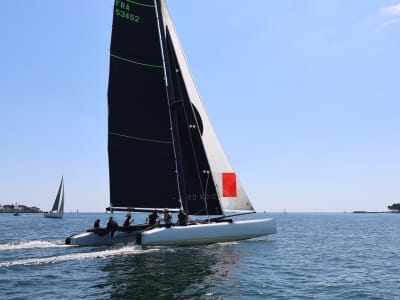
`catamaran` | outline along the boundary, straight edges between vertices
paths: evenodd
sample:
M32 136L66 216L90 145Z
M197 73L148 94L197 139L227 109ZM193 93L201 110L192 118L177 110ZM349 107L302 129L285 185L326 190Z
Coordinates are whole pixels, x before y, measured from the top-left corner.
M149 0L125 1L115 0L111 43L108 94L108 150L110 193L110 204L109 211L144 212L167 209L173 212L184 210L194 219L198 216L208 216L199 221L189 222L187 226L151 226L147 224L137 224L124 229L120 227L112 237L105 231L90 229L68 237L65 243L76 245L91 245L135 242L146 246L189 245L242 240L276 233L275 219L235 220L235 215L255 212L215 133L191 73L181 44L164 0Z

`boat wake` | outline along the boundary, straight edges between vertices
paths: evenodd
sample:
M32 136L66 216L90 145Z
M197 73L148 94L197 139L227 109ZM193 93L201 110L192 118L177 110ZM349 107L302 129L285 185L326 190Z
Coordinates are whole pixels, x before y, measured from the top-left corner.
M0 244L0 251L15 250L31 249L44 248L61 248L66 247L69 245L65 245L64 241L60 240L61 241L48 241L38 240L35 240L31 241L21 241L10 243L4 244Z
M143 250L141 246L134 245L132 246L126 246L122 248L116 249L105 250L92 252L85 252L69 254L62 255L49 257L39 258L33 258L17 260L0 262L0 267L9 267L22 265L24 266L49 264L75 260L94 259L100 259L114 256L146 253L148 252L157 251L157 249Z

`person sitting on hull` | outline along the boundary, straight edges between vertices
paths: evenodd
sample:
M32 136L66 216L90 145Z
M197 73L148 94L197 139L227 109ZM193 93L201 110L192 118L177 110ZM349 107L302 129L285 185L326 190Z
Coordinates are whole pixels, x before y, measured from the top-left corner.
M113 217L110 217L108 222L107 225L106 229L106 233L110 233L110 237L113 238L115 232L118 228L118 224L114 219L113 221Z
M94 230L98 230L100 227L100 219L96 219L94 223L93 228Z
M133 221L133 220L131 221L131 215L130 213L126 215L126 218L124 222L123 227L124 229L128 229L131 225L131 224Z
M164 208L163 219L164 223L168 229L169 228L172 226L172 215L167 208Z
M101 228L100 225L100 219L96 219L93 225L93 229L90 229L87 231L92 232L93 232L101 236L103 236L108 233L106 229L107 228Z
M147 217L147 221L150 226L154 226L158 224L159 222L159 218L158 213L156 209L154 209L152 213Z
M178 225L182 226L186 226L188 223L188 217L186 213L181 209L180 208L178 215Z

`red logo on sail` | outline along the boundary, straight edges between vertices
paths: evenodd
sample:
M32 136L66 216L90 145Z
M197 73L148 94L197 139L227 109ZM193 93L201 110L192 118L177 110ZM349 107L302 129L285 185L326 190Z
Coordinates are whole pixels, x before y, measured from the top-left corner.
M235 173L222 173L222 191L223 197L237 197L237 192L236 177Z

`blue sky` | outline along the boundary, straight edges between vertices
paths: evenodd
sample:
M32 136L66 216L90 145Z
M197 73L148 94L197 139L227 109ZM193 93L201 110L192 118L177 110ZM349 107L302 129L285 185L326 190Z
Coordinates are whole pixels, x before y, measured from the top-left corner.
M218 0L187 1L169 0L168 5L205 105L224 148L256 209L262 211L318 211L337 212L359 210L385 210L387 205L400 201L400 105L399 96L400 0L308 0L254 1ZM0 4L0 67L0 204L19 203L50 209L62 174L65 179L67 211L103 211L108 204L107 121L107 90L109 50L113 0L98 1L2 0Z

